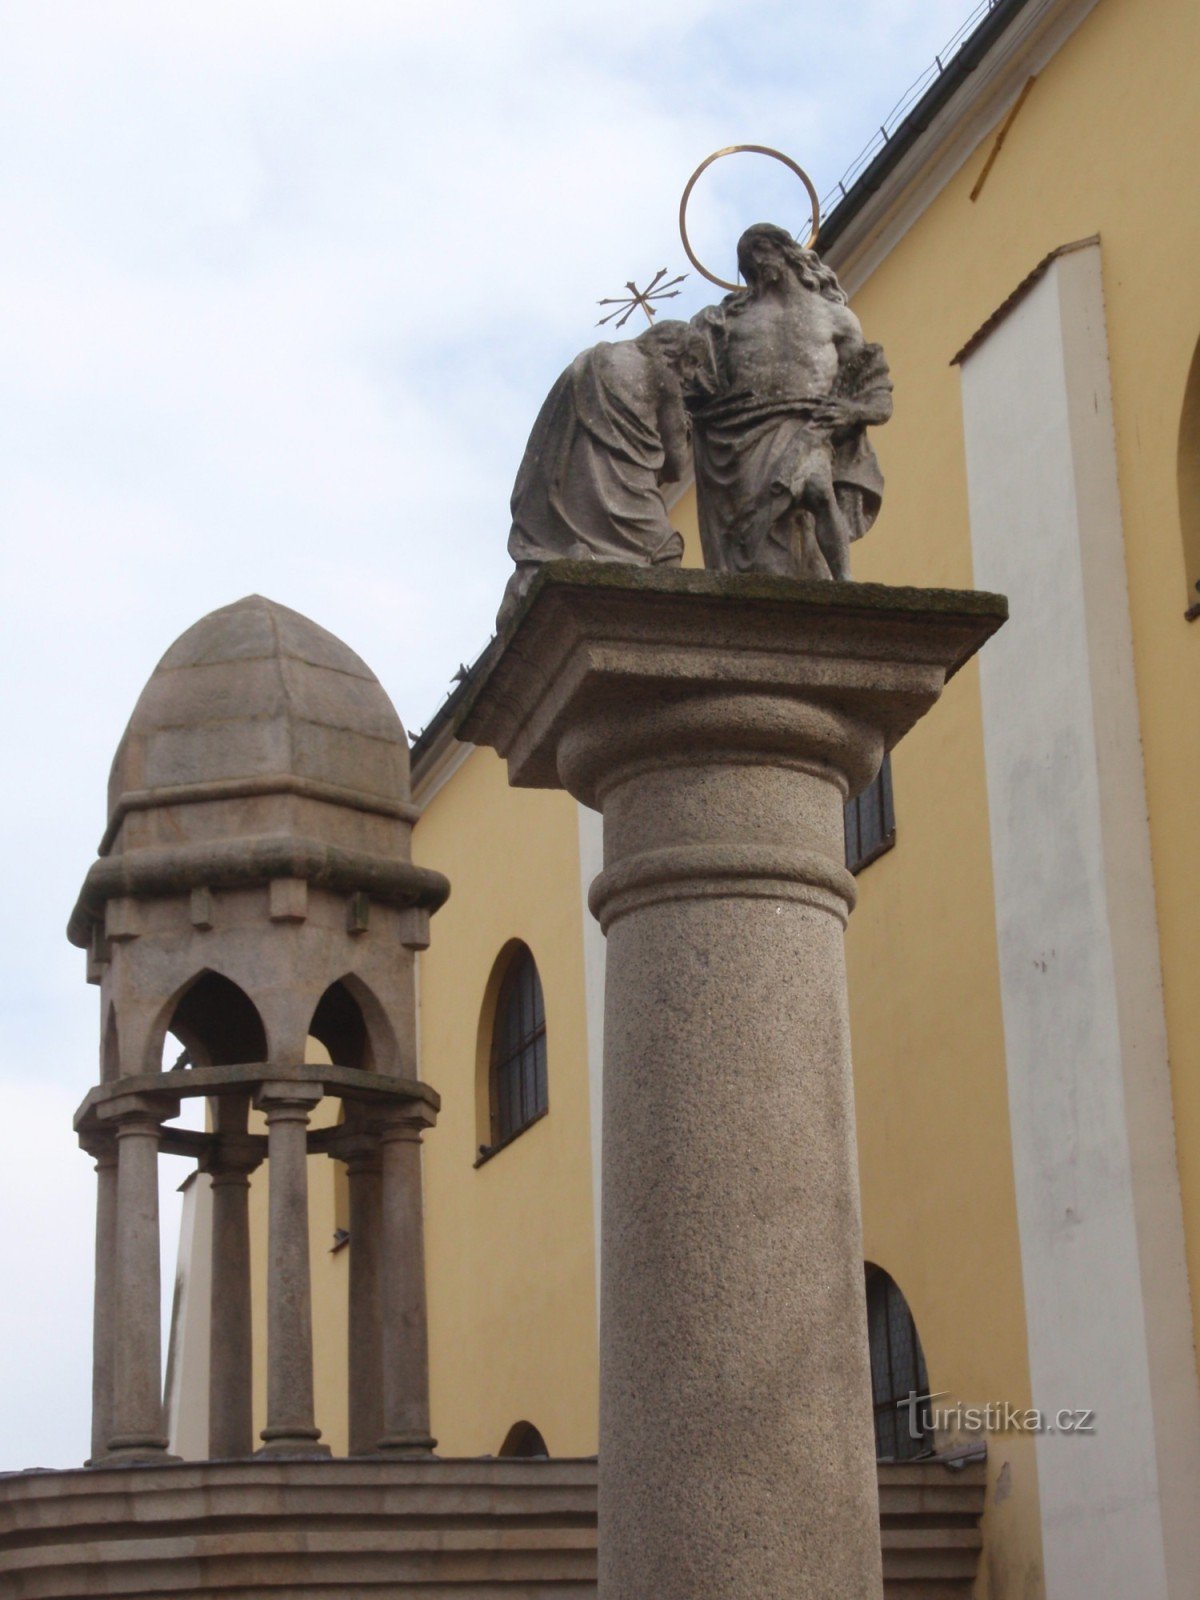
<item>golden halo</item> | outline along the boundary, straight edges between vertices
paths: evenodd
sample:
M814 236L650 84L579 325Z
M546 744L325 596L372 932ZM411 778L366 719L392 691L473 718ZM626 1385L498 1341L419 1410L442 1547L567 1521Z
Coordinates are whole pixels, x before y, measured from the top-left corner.
M766 155L780 161L802 181L810 200L812 213L812 228L803 248L810 248L817 236L820 219L820 202L814 187L808 176L796 162L778 150L758 145L742 144L723 148L709 155L695 170L684 189L680 204L679 221L681 237L686 255L697 271L708 280L727 290L737 291L744 286L735 282L731 283L716 276L704 267L692 249L686 229L686 209L696 182L706 169L717 160L734 153L754 153Z

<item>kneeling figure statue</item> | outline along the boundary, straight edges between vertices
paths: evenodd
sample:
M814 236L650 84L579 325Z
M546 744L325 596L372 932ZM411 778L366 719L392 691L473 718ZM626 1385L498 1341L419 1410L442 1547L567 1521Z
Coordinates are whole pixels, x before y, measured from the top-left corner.
M517 567L506 589L497 620L501 627L516 607L542 562L555 559L593 560L644 565L679 564L684 541L669 522L660 486L683 479L689 464L689 425L683 397L696 336L686 322L663 320L636 338L614 343L602 342L578 355L551 389L531 432L511 497L512 525L507 548Z

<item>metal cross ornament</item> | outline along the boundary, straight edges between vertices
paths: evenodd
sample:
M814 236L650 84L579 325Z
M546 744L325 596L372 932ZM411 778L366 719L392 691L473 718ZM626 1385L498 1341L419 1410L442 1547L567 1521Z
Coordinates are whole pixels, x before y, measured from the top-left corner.
M639 290L632 280L625 285L630 292L629 296L604 298L597 303L601 306L610 305L616 308L598 321L596 326L603 326L615 317L620 317L614 326L619 330L638 307L644 311L651 325L657 312L652 302L663 299L676 297L680 292L676 286L684 281L688 274L682 274L662 284L667 268L659 271L644 290Z

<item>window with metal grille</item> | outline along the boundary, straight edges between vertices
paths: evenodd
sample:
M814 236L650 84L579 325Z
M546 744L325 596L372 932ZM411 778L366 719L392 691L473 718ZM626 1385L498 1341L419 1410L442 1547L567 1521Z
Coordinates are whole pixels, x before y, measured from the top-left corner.
M878 775L859 796L845 804L845 864L852 873L856 873L894 845L896 833L890 760L890 756L885 756Z
M490 1069L491 1149L499 1148L547 1112L548 1104L546 1031L543 991L532 954L526 946L518 946L500 987L495 1010Z
M867 1314L877 1459L884 1460L905 1460L930 1453L934 1442L929 1425L928 1378L920 1341L907 1302L893 1279L883 1269L867 1264L866 1271ZM913 1403L913 1396L922 1397L923 1403Z

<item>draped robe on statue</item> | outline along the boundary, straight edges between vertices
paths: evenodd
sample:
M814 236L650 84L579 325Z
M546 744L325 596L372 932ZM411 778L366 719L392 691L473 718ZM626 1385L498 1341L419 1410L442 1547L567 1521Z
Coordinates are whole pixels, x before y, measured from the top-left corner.
M680 476L687 429L680 396L664 391L661 364L634 340L612 344L603 342L579 355L555 382L536 420L515 482L511 502L512 526L507 549L518 566L501 610L501 620L510 612L541 562L561 558L651 564L679 562L683 547L681 536L670 525L659 486L666 476Z
M882 501L883 478L864 424L832 429L812 419L813 402L826 398L862 400L891 392L891 380L881 346L864 343L843 362L827 395L722 392L722 344L726 316L736 315L744 292L698 315L693 324L710 342L709 368L716 397L700 400L692 406L699 523L705 563L710 569L824 579L849 575L830 568L829 553L863 536L874 522Z

